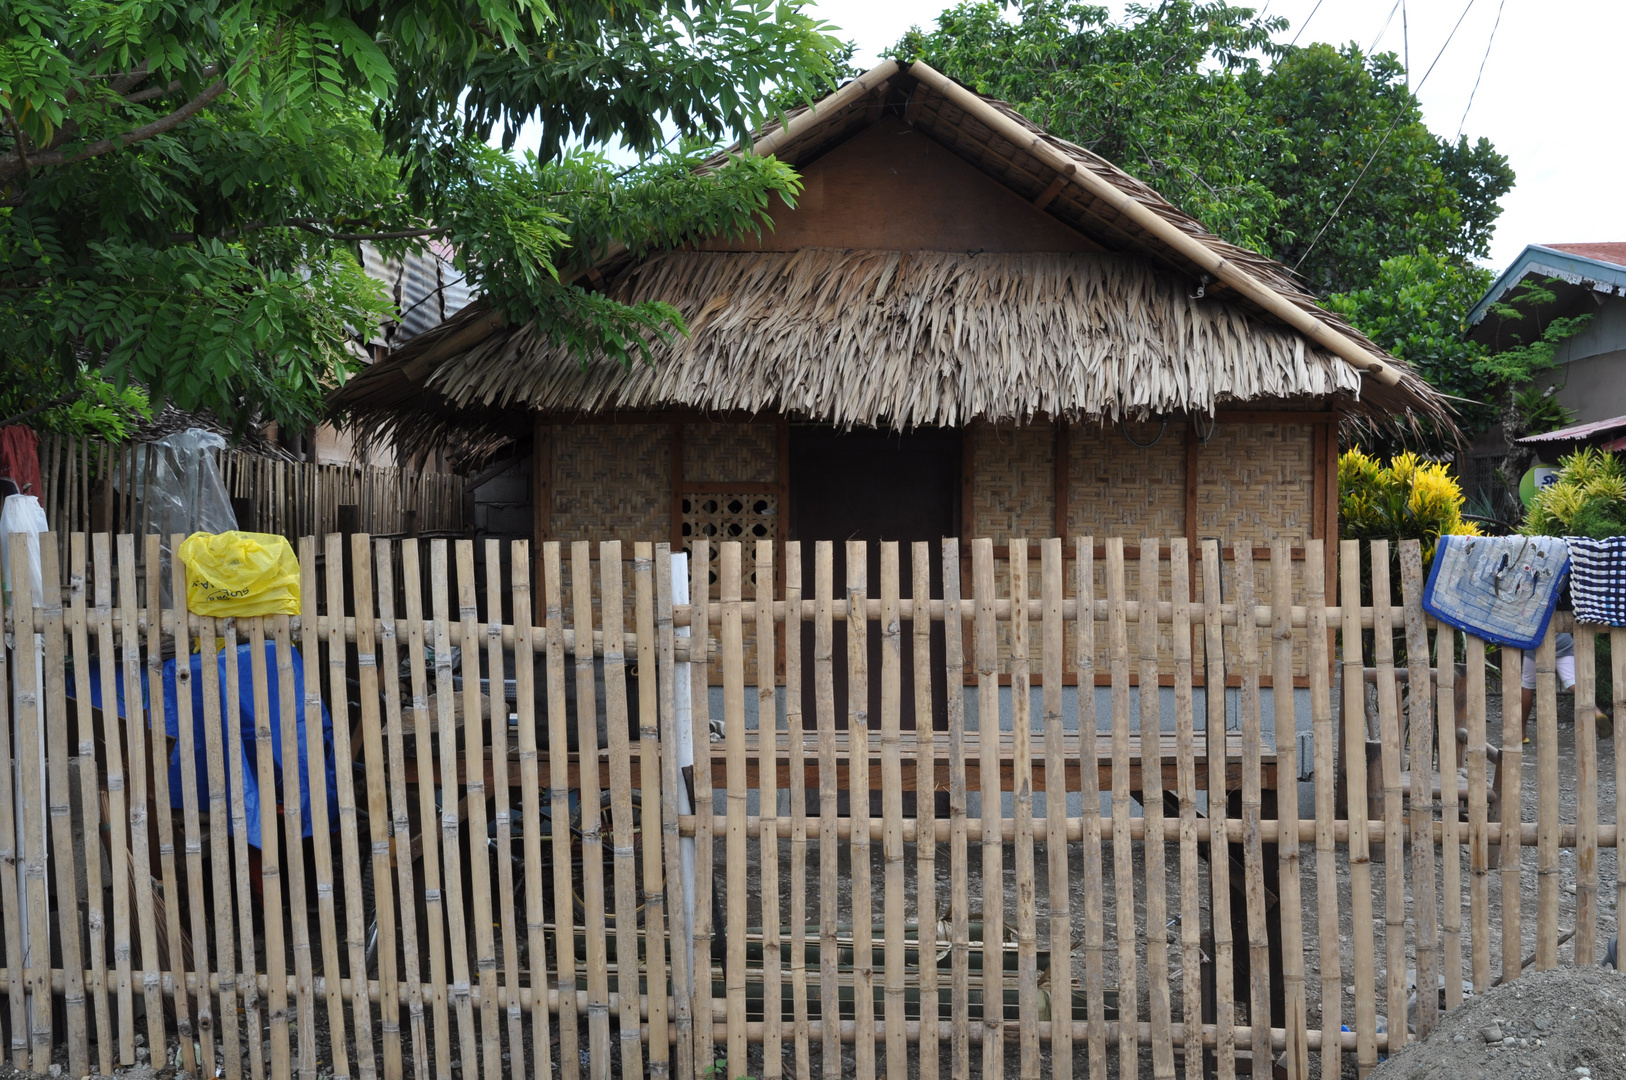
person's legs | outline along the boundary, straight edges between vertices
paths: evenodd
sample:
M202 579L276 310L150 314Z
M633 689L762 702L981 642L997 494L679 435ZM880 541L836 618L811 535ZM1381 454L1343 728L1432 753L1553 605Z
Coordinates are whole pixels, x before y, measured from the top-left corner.
M1521 705L1519 713L1519 728L1516 744L1521 744L1527 741L1525 733L1534 702L1535 690L1535 659L1533 651L1526 650L1522 656L1521 687ZM1508 741L1504 735L1504 744Z

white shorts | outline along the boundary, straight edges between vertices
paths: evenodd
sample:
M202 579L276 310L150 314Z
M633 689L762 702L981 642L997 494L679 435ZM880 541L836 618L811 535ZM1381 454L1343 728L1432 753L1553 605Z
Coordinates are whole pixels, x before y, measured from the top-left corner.
M1575 680L1575 657L1571 656L1556 657L1555 668L1562 690L1573 691ZM1536 682L1536 672L1535 655L1533 651L1526 651L1523 655L1521 686L1525 689L1535 690Z

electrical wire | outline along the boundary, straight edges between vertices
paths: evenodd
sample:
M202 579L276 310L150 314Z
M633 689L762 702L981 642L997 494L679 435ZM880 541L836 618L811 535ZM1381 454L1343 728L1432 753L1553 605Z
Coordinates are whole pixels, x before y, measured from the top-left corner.
M1313 18L1322 4L1323 0L1318 0L1309 15L1300 26L1294 37L1290 43L1290 47L1296 46L1296 43L1300 36Z
M1392 21L1394 15L1400 8L1401 0L1396 0L1384 23L1366 51L1369 55L1374 51L1377 45L1382 39Z
M1505 5L1506 0L1500 0L1497 13L1477 75L1476 80L1461 119L1457 135L1460 140L1466 119L1470 111L1483 75Z

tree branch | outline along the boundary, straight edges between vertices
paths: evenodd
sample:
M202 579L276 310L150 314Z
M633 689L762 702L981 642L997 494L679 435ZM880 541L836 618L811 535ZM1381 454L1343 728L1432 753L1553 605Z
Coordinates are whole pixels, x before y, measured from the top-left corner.
M387 231L365 232L336 232L329 228L334 222L326 219L311 219L299 218L280 221L254 221L246 223L239 229L213 234L211 238L228 241L236 239L248 233L273 228L296 228L330 240L345 242L382 241L422 238L445 235L448 230L442 227L426 227ZM169 235L171 242L184 243L200 239L203 234L192 232L176 232Z
M218 79L181 108L144 126L93 143L75 152L57 151L34 155L26 165L17 151L0 157L0 183L8 180L30 169L70 164L112 152L167 132L184 123L224 93L227 88L224 79Z

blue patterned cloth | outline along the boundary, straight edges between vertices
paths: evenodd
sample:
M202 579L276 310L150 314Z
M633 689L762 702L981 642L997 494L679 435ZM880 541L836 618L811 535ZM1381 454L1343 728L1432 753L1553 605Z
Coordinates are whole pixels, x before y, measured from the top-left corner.
M1423 609L1443 622L1493 643L1526 650L1535 648L1544 637L1569 567L1569 549L1563 539L1554 537L1475 537L1454 535L1441 537L1423 596Z
M1568 537L1567 542L1571 556L1571 590L1575 616L1578 621L1616 626L1626 626L1626 537L1599 539Z

